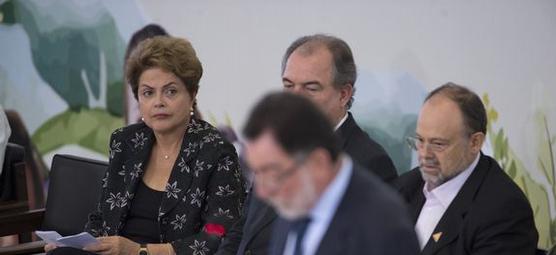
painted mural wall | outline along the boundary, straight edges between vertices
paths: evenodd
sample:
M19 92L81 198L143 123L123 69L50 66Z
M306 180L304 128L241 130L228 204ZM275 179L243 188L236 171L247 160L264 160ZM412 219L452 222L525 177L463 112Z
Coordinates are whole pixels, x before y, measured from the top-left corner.
M527 195L534 209L536 224L541 236L538 246L550 249L556 242L556 167L556 103L553 99L556 94L556 29L556 2L550 0L530 1L507 0L479 1L460 0L445 2L431 0L419 1L356 0L346 1L266 1L244 0L240 1L56 0L0 0L0 102L5 108L18 110L47 164L55 153L68 153L97 158L107 158L109 132L123 125L123 91L122 66L126 44L133 32L150 22L161 24L172 35L189 38L196 49L205 69L199 93L199 106L206 119L216 124L227 124L239 131L250 108L263 93L281 88L280 67L282 54L291 42L302 35L322 32L342 37L352 47L359 70L353 113L360 125L390 153L400 174L415 166L415 157L405 144L404 138L414 133L418 110L427 92L448 81L468 86L481 95L489 111L488 142L482 151L495 157Z
M128 6L136 8L135 3L129 2L127 7L122 3L117 6L108 2L88 1L2 1L0 5L0 53L0 103L7 109L16 109L22 117L39 151L49 161L55 152L71 152L102 159L108 151L107 143L110 133L116 128L122 126L123 103L122 96L123 89L122 72L123 59L128 33L121 33L118 23L123 17L113 14L125 12Z

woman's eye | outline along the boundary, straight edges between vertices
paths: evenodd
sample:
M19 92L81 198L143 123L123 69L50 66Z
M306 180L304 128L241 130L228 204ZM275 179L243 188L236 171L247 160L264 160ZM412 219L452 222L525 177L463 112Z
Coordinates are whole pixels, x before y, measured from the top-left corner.
M148 97L152 95L152 91L148 90L144 90L146 91L143 91L142 95L146 97Z
M168 89L166 92L166 94L172 96L170 95L175 95L177 92L177 90L175 89Z

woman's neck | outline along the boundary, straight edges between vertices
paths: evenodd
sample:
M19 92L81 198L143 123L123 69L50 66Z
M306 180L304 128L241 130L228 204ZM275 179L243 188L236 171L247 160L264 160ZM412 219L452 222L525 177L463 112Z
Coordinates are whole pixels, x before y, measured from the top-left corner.
M160 148L162 148L162 150L167 152L173 150L178 149L181 144L182 140L187 128L187 126L182 126L184 127L175 128L177 129L165 133L155 132L154 131L155 141L156 145Z

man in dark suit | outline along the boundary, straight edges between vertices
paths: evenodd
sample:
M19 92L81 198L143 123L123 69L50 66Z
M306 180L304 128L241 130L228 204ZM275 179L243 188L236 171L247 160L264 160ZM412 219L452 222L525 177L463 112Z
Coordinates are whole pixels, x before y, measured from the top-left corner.
M274 229L270 254L406 254L417 254L418 246L414 231L401 199L381 180L356 163L346 154L342 153L329 120L313 103L301 96L283 92L268 95L257 104L248 119L244 132L247 141L245 155L255 177L254 189L258 197L271 205L280 214Z
M357 76L356 67L351 50L346 42L336 37L320 34L302 37L293 42L286 51L282 63L282 80L284 90L307 97L321 109L332 123L336 132L340 138L343 149L359 163L388 183L397 177L396 170L390 158L382 147L374 141L358 126L349 110L354 100L355 84Z
M524 255L535 253L538 237L534 222L532 209L527 199L519 188L503 171L494 159L481 153L481 148L485 139L487 120L485 109L479 97L467 88L452 83L448 83L431 92L427 97L418 117L415 137L409 139L411 146L418 151L419 167L401 176L395 183L410 206L410 211L420 243L423 255L506 254Z
M349 110L353 101L354 85L357 77L355 64L351 50L345 41L332 36L318 34L299 38L290 45L283 58L282 65L282 78L284 90L307 97L320 108L335 127L335 132L338 137L342 150L346 152L358 163L381 178L384 182L390 182L398 176L392 161L383 148L369 137L357 124ZM272 225L277 216L275 212L251 193L248 196L245 205L244 215L234 226L225 238L217 254L221 255L244 254L266 254Z

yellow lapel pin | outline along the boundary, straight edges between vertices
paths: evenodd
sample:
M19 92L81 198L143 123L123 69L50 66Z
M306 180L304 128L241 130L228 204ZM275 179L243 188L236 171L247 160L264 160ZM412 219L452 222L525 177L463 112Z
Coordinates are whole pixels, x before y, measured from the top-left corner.
M438 241L441 237L443 233L444 232L438 232L432 235L434 241L437 242L438 242Z

